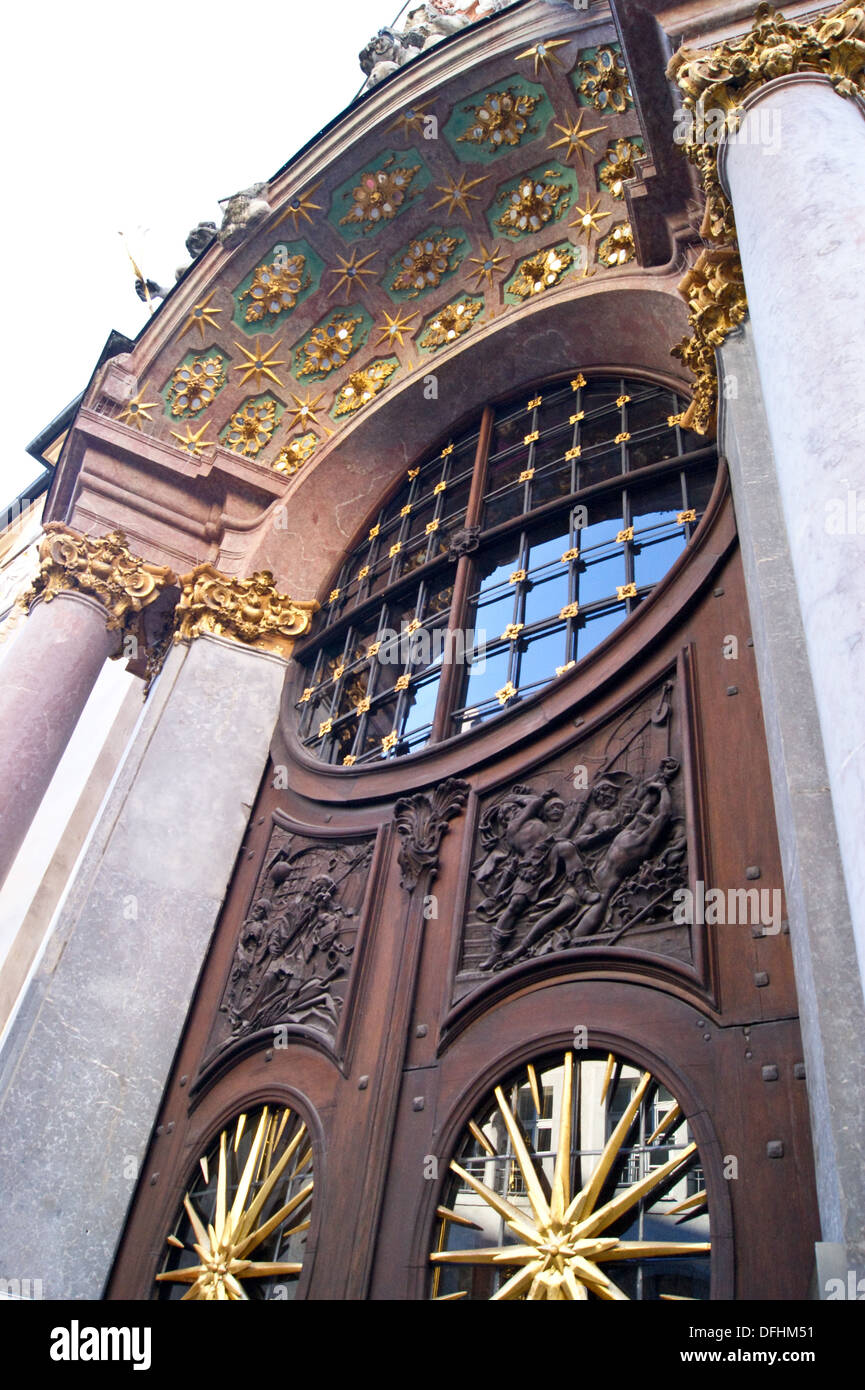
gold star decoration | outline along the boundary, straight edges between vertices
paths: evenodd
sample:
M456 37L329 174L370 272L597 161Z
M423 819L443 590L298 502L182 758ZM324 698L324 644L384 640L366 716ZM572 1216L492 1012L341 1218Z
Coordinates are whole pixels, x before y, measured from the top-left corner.
M587 1301L590 1295L603 1301L629 1301L626 1292L600 1268L606 1262L685 1258L710 1252L710 1241L631 1240L609 1234L623 1216L698 1156L693 1141L639 1180L613 1187L606 1179L630 1157L623 1148L653 1078L645 1071L582 1187L572 1193L572 1149L574 1073L573 1052L565 1053L558 1138L552 1182L548 1185L544 1173L547 1164L533 1155L501 1086L495 1088L494 1095L521 1180L525 1203L519 1206L509 1191L505 1197L453 1160L450 1167L460 1180L503 1220L509 1242L490 1248L443 1249L449 1221L481 1228L446 1206L438 1209L443 1225L438 1248L429 1256L434 1265L484 1265L495 1271L509 1266L516 1269L492 1295L492 1300L550 1300ZM681 1123L681 1111L677 1104L657 1127L645 1145L654 1144L671 1125ZM486 1132L475 1123L470 1124L471 1136L493 1158L497 1152ZM540 1091L534 1066L528 1066L529 1085L540 1116ZM706 1199L701 1192L701 1202L689 1202L690 1214ZM610 1056L607 1071L608 1079L616 1059ZM434 1283L433 1298L438 1297L438 1282ZM672 1147L665 1143L658 1158ZM670 1212L683 1210L681 1203Z
M541 68L552 74L553 66L564 67L554 50L558 47L566 45L569 39L542 41L515 56L517 60L530 58L534 60L534 74L536 78Z
M197 1199L205 1219L196 1211L188 1191L182 1203L194 1235L192 1247L200 1263L162 1272L155 1279L191 1285L183 1300L202 1301L247 1301L244 1280L301 1273L302 1261L263 1261L249 1257L276 1229L280 1231L279 1245L309 1227L309 1208L314 1187L312 1172L295 1194L271 1213L276 1187L288 1169L288 1182L312 1162L312 1151L303 1121L282 1154L276 1158L288 1122L294 1118L289 1107L281 1113L264 1108L242 1172L234 1185L231 1174L247 1117L239 1116L230 1146L225 1131L221 1132L213 1217L208 1221L206 1193ZM287 1167L303 1142L307 1147L291 1169ZM180 1250L187 1247L172 1234L167 1243ZM199 1160L206 1183L210 1175L206 1159ZM289 1230L282 1229L291 1215L298 1223ZM234 1198L228 1207L229 1194Z
M197 432L192 433L191 426L187 423L185 436L173 431L171 436L176 439L183 450L192 456L197 457L201 456L205 448L211 447L215 441L205 441L204 436L210 423L206 421Z
M408 325L419 315L417 310L403 317L402 307L398 307L393 317L384 311L385 324L375 326L379 336L376 347L385 341L391 348L397 341L401 346L403 343L403 333L408 330Z
M568 226L577 227L586 235L587 240L590 238L592 231L600 231L599 219L611 217L611 213L598 211L600 204L600 197L592 204L591 199L587 196L585 209L576 204L575 210L579 216L573 221Z
M328 297L346 287L349 300L354 288L363 284L363 278L375 276L375 271L362 269L367 263L380 253L375 251L360 259L356 259L356 252L352 251L350 258L346 260L340 256L336 256L340 264L340 269L329 269L328 273L339 276L336 283L329 292Z
M442 192L444 196L431 206L431 210L447 204L447 215L451 216L457 207L467 216L471 216L467 200L480 201L480 195L473 194L470 190L486 181L486 175L468 181L465 173L461 173L457 181L450 175L448 185L437 185L435 191Z
M307 427L311 425L317 425L317 408L319 403L323 398L323 392L313 397L308 391L302 399L292 392L292 399L295 405L286 407L286 417L291 416L289 428Z
M430 113L417 108L409 108L397 118L387 130L391 131L401 129L401 133L406 137L413 131L423 132L424 122L430 118Z
M281 344L281 338L263 353L260 344L260 339L256 337L254 351L251 352L241 344L235 341L235 344L248 360L232 368L232 370L244 372L239 384L244 385L254 375L256 389L260 389L262 377L267 377L279 386L284 385L271 368L280 365L285 365L285 360L274 360L272 356Z
M222 310L208 307L216 291L212 291L205 299L195 304L185 324L178 337L183 336L195 326L200 329L202 345L205 340L207 327L218 329L219 325L215 316L222 314Z
M562 133L562 138L554 141L548 145L548 149L552 150L562 146L567 146L564 156L564 160L570 160L576 152L585 155L594 153L588 140L592 135L606 131L608 127L603 125L598 127L583 129L583 121L586 114L585 110L580 110L576 122L571 121L570 117L565 117L565 124L554 122L554 128Z
M494 243L491 248L487 248L485 243L481 242L479 256L468 258L468 263L475 265L476 269L466 271L467 277L475 280L474 288L477 289L483 281L492 289L494 274L505 258Z
M120 420L140 431L143 427L143 421L151 421L149 411L155 406L156 402L145 402L141 399L144 393L142 389L135 398L131 399L120 413Z
M285 209L273 224L273 230L288 218L292 217L295 234L298 230L300 218L311 224L313 219L308 214L315 210L321 210L321 206L311 201L311 196L319 186L320 180L303 193L292 198Z

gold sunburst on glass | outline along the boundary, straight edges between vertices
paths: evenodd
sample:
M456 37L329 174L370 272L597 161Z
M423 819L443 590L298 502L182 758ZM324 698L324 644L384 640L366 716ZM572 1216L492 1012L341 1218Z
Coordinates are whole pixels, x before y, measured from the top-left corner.
M149 411L155 407L156 402L146 402L142 400L144 392L142 388L137 396L130 400L119 414L121 421L140 431L142 430L143 422L152 420Z
M204 438L210 423L206 421L197 432L193 432L190 425L186 424L186 435L171 431L172 436L183 450L194 457L200 457L206 448L210 447L216 441L209 441Z
M384 310L384 324L376 325L376 330L379 335L376 346L384 342L392 347L395 342L403 345L403 334L414 319L418 317L418 310L404 316L402 309L398 307L394 316L390 315Z
M290 1108L272 1110L266 1105L247 1127L247 1114L237 1117L232 1135L224 1129L219 1137L218 1154L204 1155L199 1159L201 1176L184 1196L183 1209L167 1242L172 1248L165 1267L156 1277L157 1283L189 1284L182 1301L235 1301L266 1297L269 1291L259 1284L254 1291L246 1289L246 1282L298 1276L302 1269L302 1259L278 1257L304 1253L299 1238L309 1227L313 1188L312 1157L306 1126ZM191 1254L198 1256L197 1262L180 1263ZM210 1170L215 1162L215 1185Z
M295 234L298 230L301 218L311 225L313 220L309 215L310 211L321 210L321 205L316 204L311 200L311 196L319 186L320 180L303 193L292 198L285 209L273 224L272 231L287 219L292 217Z
M583 122L586 116L585 110L580 110L575 123L566 115L564 124L557 122L553 123L555 129L562 132L562 137L548 144L547 148L552 150L562 146L567 146L563 158L569 161L576 152L582 155L594 153L588 139L595 134L606 131L608 127L604 125L587 129L583 129Z
M466 269L466 277L475 280L474 288L476 289L484 282L492 289L493 277L505 258L494 242L492 248L487 248L485 244L481 242L478 256L469 257L467 263L477 267L471 270Z
M219 325L216 316L222 314L222 309L208 308L215 292L214 290L206 298L194 305L186 322L180 332L179 337L183 336L194 327L198 327L201 334L201 342L203 346L207 327L218 329Z
M343 288L348 290L349 300L355 287L362 287L364 278L374 276L377 272L362 268L380 252L375 251L360 259L356 259L356 252L353 250L348 260L338 255L339 269L329 269L328 273L338 275L337 281L328 293L328 298Z
M561 60L554 51L558 47L566 45L570 40L565 39L561 40L549 40L537 43L516 56L516 60L531 58L534 60L534 76L537 76L541 68L551 74L554 66L563 67Z
M612 1055L575 1061L570 1050L562 1060L530 1065L510 1086L496 1086L485 1110L470 1122L460 1151L463 1161L449 1164L455 1178L436 1212L440 1223L430 1260L434 1266L432 1298L486 1297L497 1300L627 1300L632 1297L699 1297L704 1289L709 1229L695 1145L673 1138L686 1121L677 1102L650 1075ZM668 1227L693 1220L692 1240L662 1240ZM678 1201L676 1188L685 1186L689 1171L701 1189ZM471 1245L492 1235L496 1245ZM620 1266L614 1280L603 1266Z
M285 360L274 360L273 355L281 345L281 339L265 351L260 348L260 339L256 337L254 350L250 351L240 343L235 342L235 346L243 353L247 361L231 368L244 373L239 383L243 385L254 376L256 389L260 389L263 377L268 378L281 387L283 384L272 369L278 365L285 365Z
M471 215L468 205L469 200L480 201L480 196L469 191L487 181L486 176L468 179L466 173L461 173L456 180L450 175L446 185L436 186L435 191L441 192L444 196L431 205L431 210L447 204L447 215L451 216L457 208L467 216Z

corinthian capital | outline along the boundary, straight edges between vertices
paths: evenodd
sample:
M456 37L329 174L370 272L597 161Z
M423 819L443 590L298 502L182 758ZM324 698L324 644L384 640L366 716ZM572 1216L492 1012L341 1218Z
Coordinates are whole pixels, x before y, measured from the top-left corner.
M61 592L75 592L95 599L106 609L106 624L109 629L122 629L130 619L156 600L165 587L177 581L169 567L147 563L129 550L124 533L118 530L101 537L83 536L60 523L53 522L46 525L39 547L40 569L31 587L18 600L27 608L39 597L48 603Z
M180 578L181 596L176 609L175 642L188 641L204 633L226 637L284 657L291 655L295 639L309 631L312 616L320 606L314 601L300 601L278 592L271 571L260 571L245 580L224 575L206 562Z

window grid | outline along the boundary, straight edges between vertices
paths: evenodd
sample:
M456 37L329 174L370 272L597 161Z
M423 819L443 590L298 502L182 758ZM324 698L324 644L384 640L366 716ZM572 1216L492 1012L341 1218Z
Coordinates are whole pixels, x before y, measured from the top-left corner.
M473 427L412 468L344 563L323 607L322 628L305 647L308 682L298 702L300 738L325 761L346 766L398 757L482 723L568 671L635 611L689 541L702 515L714 480L715 450L681 429L678 418L686 403L666 387L623 378L577 376L488 411L492 427ZM478 527L480 546L460 557L454 539L468 524Z

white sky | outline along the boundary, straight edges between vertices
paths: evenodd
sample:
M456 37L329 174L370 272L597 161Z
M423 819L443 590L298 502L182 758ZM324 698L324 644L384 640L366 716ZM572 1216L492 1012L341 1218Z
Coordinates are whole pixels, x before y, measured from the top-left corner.
M4 77L0 94L6 210L2 233L4 334L3 464L0 511L40 473L23 449L85 385L111 328L133 338L147 318L118 232L124 230L131 250L146 276L168 286L187 257L184 237L199 220L221 221L217 200L271 175L351 101L364 79L356 55L377 29L394 21L401 0L194 0L145 0L134 6L123 0L25 0L6 9Z

